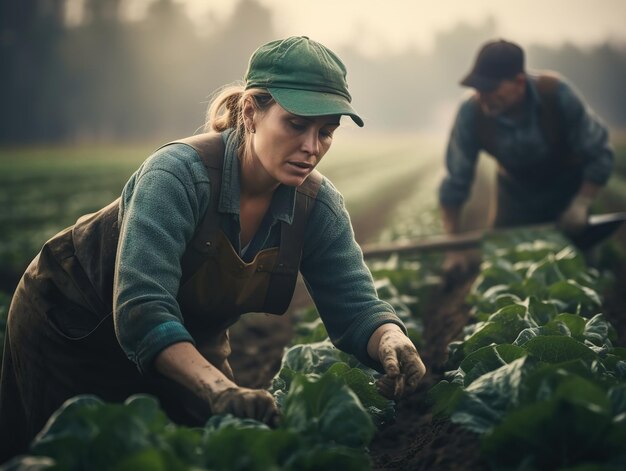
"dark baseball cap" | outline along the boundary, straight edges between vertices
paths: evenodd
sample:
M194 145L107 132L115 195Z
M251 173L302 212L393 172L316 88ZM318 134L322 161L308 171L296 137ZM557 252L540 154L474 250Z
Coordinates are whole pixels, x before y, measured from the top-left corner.
M524 72L524 52L520 46L512 42L501 40L497 40L488 42L482 46L477 56L472 70L460 83L462 85L474 88L480 91L488 91L496 89L502 80L514 78L518 74Z
M359 126L364 126L363 121L352 107L346 79L346 67L336 54L321 44L304 36L295 37L272 41L261 46L251 56L245 78L245 88L265 88L284 109L296 115L305 116L347 115Z

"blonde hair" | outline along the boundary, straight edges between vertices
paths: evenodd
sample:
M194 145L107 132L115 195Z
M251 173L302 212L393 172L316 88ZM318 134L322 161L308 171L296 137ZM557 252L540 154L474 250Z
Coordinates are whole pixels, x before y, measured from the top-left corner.
M222 132L229 128L233 128L240 142L237 153L241 159L245 158L245 149L249 146L250 138L250 132L245 125L243 113L243 107L247 100L250 100L256 111L263 112L276 102L266 89L256 88L245 90L243 83L235 83L237 84L228 85L216 92L208 107L204 129L206 133L211 131Z
M218 91L212 100L208 108L204 128L206 132L212 131L221 132L233 127L237 133L243 136L247 135L248 131L245 126L243 114L243 108L246 100L250 99L256 110L263 112L269 108L275 101L266 89L256 88L245 90L243 83L229 85Z

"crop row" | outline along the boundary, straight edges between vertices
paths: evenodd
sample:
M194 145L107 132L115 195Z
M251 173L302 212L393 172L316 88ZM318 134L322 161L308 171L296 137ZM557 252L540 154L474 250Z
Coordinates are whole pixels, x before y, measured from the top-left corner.
M485 243L483 266L468 298L476 322L466 327L464 340L451 343L446 378L431 390L435 411L481 435L482 453L495 469L565 469L583 465L596 469L622 469L626 461L626 349L613 347L614 330L601 313L600 293L611 280L587 266L582 256L557 234L541 235L517 232ZM300 312L292 346L284 352L281 368L270 386L283 415L279 426L273 430L258 422L226 416L212 417L203 428L178 427L168 420L153 397L135 395L122 404L107 404L92 396L77 396L56 412L31 446L30 455L6 464L0 470L39 469L284 469L369 469L367 450L377 427L394 420L395 404L379 395L374 385L378 374L332 346L314 308ZM422 342L422 315L430 295L440 282L436 268L440 261L435 255L410 261L393 258L371 266L379 295L394 306L419 349Z
M613 346L615 331L602 314L600 294L610 279L587 266L583 257L557 234L538 239L536 234L521 234L507 241L497 239L486 244L484 263L468 300L473 307L476 322L466 327L464 339L450 344L447 377L431 390L437 412L447 414L453 421L481 435L481 454L495 469L528 470L559 469L625 469L626 459L626 349Z

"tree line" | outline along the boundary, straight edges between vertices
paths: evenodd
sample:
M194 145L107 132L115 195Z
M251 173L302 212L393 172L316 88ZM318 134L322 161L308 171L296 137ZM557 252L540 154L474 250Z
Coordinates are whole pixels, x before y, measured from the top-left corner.
M21 0L17 2L3 2L0 8L0 89L2 109L0 116L0 144L63 143L80 141L135 140L156 137L177 137L194 132L202 126L207 105L213 92L221 86L241 79L251 52L261 43L280 37L272 25L272 11L255 0L240 0L231 16L223 21L208 17L200 29L186 14L182 5L171 0L155 0L141 20L129 21L120 17L121 0L84 0L84 19L79 25L67 26L65 19L65 0ZM488 19L477 26L462 24L437 34L432 51L426 52L411 49L383 56L368 55L352 46L336 50L346 63L355 106L365 116L369 129L422 130L449 125L451 112L462 92L457 81L470 66L477 48L483 41L501 34L494 20ZM609 124L618 128L626 126L626 49L623 45L606 43L584 49L573 45L550 47L543 45L526 45L529 67L555 69L568 77Z

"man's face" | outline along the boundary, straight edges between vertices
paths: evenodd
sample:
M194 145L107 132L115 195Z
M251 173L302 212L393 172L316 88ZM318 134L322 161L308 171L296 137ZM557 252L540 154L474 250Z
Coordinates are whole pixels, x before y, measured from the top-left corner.
M524 76L521 74L512 79L502 80L496 89L488 91L483 91L477 90L478 96L478 101L484 113L488 116L495 117L506 113L517 107L522 102L525 95L525 90L526 84Z

